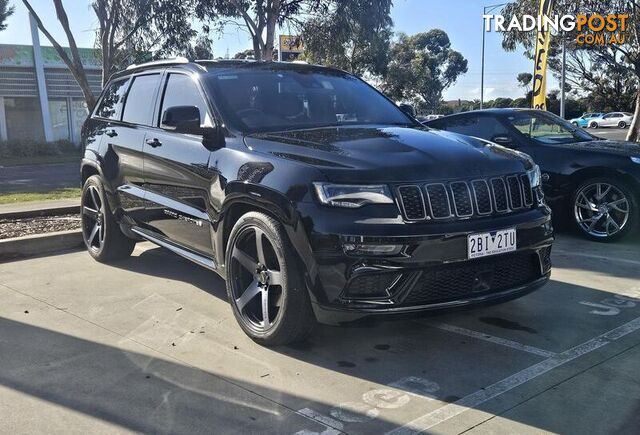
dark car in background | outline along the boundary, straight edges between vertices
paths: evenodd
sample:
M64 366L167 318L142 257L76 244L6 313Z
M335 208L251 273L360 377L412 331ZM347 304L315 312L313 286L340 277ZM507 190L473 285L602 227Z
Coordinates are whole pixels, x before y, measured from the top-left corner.
M83 129L85 152L82 162L82 233L88 251L96 260L105 262L129 257L137 240L148 240L220 274L226 281L228 298L238 323L253 340L269 346L302 339L316 320L337 322L374 314L406 313L507 300L536 289L549 280L552 237L551 213L541 192L539 168L526 155L476 139L450 133L429 131L365 82L342 71L314 66L268 62L216 61L188 62L184 60L134 66L113 76Z
M453 115L426 123L430 127L484 139L530 155L541 168L544 191L548 202L558 213L571 219L584 235L597 241L614 241L638 229L640 208L640 144L621 141L604 140L578 128L552 113L525 109L490 109Z

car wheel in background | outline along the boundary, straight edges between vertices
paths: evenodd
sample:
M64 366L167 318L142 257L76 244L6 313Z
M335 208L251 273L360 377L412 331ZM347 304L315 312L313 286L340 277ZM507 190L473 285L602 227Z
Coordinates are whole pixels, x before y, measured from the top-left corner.
M598 123L596 122L591 122L589 125L590 129L591 128L597 129L598 127Z
M281 224L272 218L262 213L250 212L241 217L232 229L227 246L226 255L227 291L236 319L245 333L257 343L268 346L281 345L301 340L310 332L315 322L301 267L298 266L298 259Z
M576 127L579 127L579 124L578 123L574 121L574 122L571 123Z
M84 184L81 199L81 219L83 240L90 255L99 262L106 262L125 258L130 256L135 246L135 241L124 235L114 218L107 202L102 182L99 176L95 175L88 178Z
M637 227L638 221L638 202L632 191L626 183L607 177L588 179L580 184L574 194L572 203L574 221L578 229L589 238L597 241L608 242L619 240Z
M624 121L620 121L618 125L619 128L625 129L627 127L627 123Z

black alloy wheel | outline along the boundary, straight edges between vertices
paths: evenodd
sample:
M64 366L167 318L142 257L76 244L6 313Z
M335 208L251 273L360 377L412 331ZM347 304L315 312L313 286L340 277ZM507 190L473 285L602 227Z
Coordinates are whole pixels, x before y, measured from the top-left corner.
M297 259L281 224L264 214L252 212L245 215L238 221L231 232L226 254L227 282L227 291L236 319L246 334L260 344L274 346L300 340L306 336L315 322L303 277Z

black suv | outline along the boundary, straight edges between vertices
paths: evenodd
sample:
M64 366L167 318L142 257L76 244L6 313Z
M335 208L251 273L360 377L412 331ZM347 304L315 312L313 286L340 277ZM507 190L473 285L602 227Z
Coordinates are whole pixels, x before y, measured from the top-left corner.
M527 155L488 142L451 133L430 131L365 82L342 71L309 65L263 62L174 60L134 66L113 76L83 129L85 152L81 168L83 235L89 253L100 262L130 256L136 240L148 240L219 273L226 280L228 297L240 326L253 340L269 346L301 339L317 320L333 323L352 320L369 314L400 313L460 306L515 298L546 283L550 274L550 253L553 234L549 209L544 202L538 168Z

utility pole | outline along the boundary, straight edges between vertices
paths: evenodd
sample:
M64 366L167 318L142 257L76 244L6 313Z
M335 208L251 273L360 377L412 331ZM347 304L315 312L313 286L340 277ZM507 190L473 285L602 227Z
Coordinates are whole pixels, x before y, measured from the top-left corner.
M486 32L485 27L484 16L507 4L507 3L492 5L488 6L484 6L483 11L482 45L481 64L481 84L480 91L481 95L480 102L480 110L484 109L483 108L484 100L484 83L485 61L485 50Z

